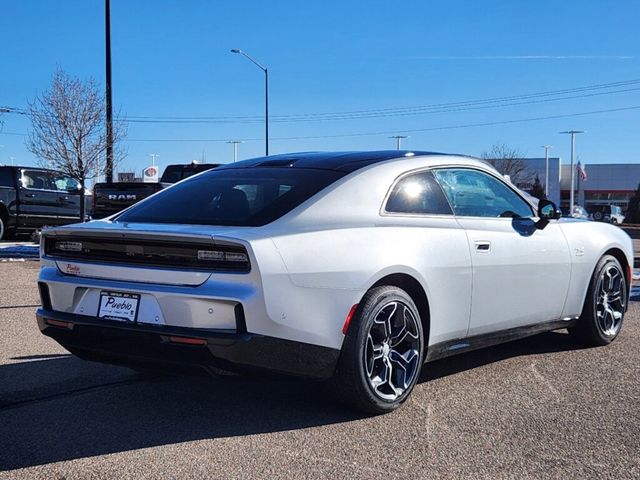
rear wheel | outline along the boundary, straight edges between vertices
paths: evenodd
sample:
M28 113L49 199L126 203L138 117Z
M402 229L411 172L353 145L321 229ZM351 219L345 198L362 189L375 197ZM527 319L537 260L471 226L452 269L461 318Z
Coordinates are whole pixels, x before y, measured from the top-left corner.
M418 310L410 296L402 289L392 286L381 286L370 290L363 299L357 310L346 335L340 360L333 381L334 389L341 400L360 410L370 413L377 414L388 412L398 408L409 396L417 381L421 368L425 350L422 326Z
M586 345L600 346L609 344L617 337L621 330L626 309L627 293L627 286L623 268L618 260L610 255L605 255L599 261L593 274L583 309L583 313L578 320L576 325L569 330L574 337Z

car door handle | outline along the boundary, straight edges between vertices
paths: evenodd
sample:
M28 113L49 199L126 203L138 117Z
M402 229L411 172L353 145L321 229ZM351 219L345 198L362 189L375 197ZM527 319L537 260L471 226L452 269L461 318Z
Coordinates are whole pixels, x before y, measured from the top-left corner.
M59 199L62 200L67 200L70 198L67 196L60 196Z
M36 196L37 195L32 193L29 193L25 194L25 197L30 198L35 198Z
M476 251L481 252L490 252L491 242L487 241L475 241L475 243Z

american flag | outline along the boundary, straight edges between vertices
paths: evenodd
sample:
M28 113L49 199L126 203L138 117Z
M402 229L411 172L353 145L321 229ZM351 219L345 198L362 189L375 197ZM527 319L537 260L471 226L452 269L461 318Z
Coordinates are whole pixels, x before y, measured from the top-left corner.
M583 182L587 182L587 173L585 168L583 164L579 161L576 166L577 173L579 174L580 178Z

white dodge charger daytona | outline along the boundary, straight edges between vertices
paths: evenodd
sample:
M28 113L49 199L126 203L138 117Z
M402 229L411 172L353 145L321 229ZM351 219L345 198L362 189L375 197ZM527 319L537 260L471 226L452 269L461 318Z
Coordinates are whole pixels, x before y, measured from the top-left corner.
M330 380L342 399L361 410L377 414L393 410L408 398L426 362L549 330L566 329L582 344L607 345L619 335L627 306L633 260L632 241L620 228L608 224L561 218L555 205L546 199L534 204L487 163L469 157L425 152L384 151L378 152L301 153L264 157L231 164L189 178L107 219L46 230L42 237L39 288L43 306L36 312L40 330L80 358L129 366L137 369L194 366L213 372L259 369Z

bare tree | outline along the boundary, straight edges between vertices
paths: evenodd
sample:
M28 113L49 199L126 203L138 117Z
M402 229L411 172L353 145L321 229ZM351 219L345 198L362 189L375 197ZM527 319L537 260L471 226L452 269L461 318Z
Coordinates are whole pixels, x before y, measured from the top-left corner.
M482 158L490 163L503 175L508 175L512 183L519 186L531 184L535 178L535 173L531 171L527 163L524 159L524 155L520 150L509 147L503 144L494 144L490 150L482 153Z
M36 156L40 166L59 170L79 182L80 204L80 220L85 221L85 188L87 180L92 179L103 173L106 161L106 134L104 97L93 80L83 81L76 77L68 76L60 67L54 74L50 88L29 103L29 114L32 124L32 129L26 142L27 149ZM114 147L114 163L125 155L116 143L126 135L123 123L115 120L113 129Z

